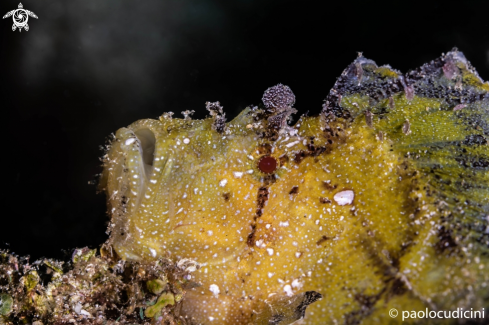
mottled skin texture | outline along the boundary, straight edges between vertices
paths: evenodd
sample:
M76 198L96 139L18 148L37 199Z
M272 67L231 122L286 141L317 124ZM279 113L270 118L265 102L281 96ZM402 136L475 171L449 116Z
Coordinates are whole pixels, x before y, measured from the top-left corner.
M460 52L454 51L404 76L387 66L377 67L374 62L360 57L346 69L326 99L322 113L316 117L301 117L293 127L287 124L294 95L281 84L277 94L267 90L265 108L249 107L226 125L220 103L210 103L212 117L204 120L176 119L167 113L158 120L142 120L118 131L106 158L103 180L107 191L112 219L111 243L121 258L129 260L152 260L166 255L177 261L186 257L202 264L191 279L201 285L187 291L182 311L192 324L289 324L305 315L301 324L369 324L397 321L388 315L389 309L410 310L469 308L478 309L489 306L489 243L489 152L488 83L483 83ZM272 156L279 164L271 175L260 171L258 163L265 156ZM354 200L342 206L335 200L335 195L346 190L354 191Z

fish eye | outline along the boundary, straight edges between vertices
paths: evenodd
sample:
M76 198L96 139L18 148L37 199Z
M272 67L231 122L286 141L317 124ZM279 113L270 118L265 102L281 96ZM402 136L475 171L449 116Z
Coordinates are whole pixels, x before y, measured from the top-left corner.
M269 174L273 173L277 169L277 165L278 165L277 161L274 157L268 156L264 156L259 160L258 164L258 168L261 172Z

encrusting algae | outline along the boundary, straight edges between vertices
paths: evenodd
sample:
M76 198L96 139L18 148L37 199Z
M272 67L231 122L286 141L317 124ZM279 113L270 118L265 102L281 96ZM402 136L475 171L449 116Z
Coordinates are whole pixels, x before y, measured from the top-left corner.
M188 110L180 120L166 112L159 120L141 120L117 131L105 155L101 187L106 191L111 218L110 238L102 248L102 257L83 249L78 253L85 258L71 263L64 272L55 260L45 264L55 275L48 284L34 280L42 263L12 267L14 256L4 252L0 272L0 312L6 325L23 317L27 322L121 324L294 324L350 324L401 323L401 311L479 310L472 321L484 323L479 315L489 306L489 84L482 81L460 51L455 50L404 75L388 66L380 67L360 55L341 75L327 97L318 117L301 116L294 126L289 124L296 98L289 87L280 84L265 91L261 106L247 108L228 124L219 102L205 104L212 117L193 121ZM437 319L442 323L458 322L453 319ZM413 323L427 320L410 318Z

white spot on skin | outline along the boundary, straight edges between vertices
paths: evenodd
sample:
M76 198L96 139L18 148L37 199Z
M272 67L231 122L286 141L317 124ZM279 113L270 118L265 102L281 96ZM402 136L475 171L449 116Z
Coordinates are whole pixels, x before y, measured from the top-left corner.
M241 178L243 174L243 172L233 172L233 175L237 178Z
M294 288L298 288L302 287L302 284L297 280L299 279L294 279L292 283L292 287Z
M285 145L288 149L289 148L299 143L301 141L295 141L290 143L289 143Z
M134 138L130 138L125 141L125 145L130 145L136 141L136 139Z
M339 206L348 205L352 204L354 197L354 192L351 190L347 190L345 191L341 191L334 195L334 199L337 203Z
M271 248L268 248L267 251L270 256L272 256L274 252L275 251Z
M279 226L284 227L288 227L289 226L289 222L287 221L283 222L281 222L280 221Z
M284 291L289 297L293 296L293 292L291 286L287 284L287 285L284 286Z
M214 295L218 295L220 293L220 289L219 288L216 284L211 284L209 288L209 289Z
M220 181L219 184L221 187L224 187L227 183L228 182L227 179L224 179Z
M150 251L152 256L155 257L156 257L156 250L152 248L149 248Z
M187 144L191 141L187 138L185 138L183 141L184 144Z

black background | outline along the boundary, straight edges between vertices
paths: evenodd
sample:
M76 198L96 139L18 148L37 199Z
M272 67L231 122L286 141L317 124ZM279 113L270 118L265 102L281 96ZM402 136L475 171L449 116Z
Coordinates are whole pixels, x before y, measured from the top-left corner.
M464 52L484 80L489 80L489 1L358 1L300 1L234 0L218 1L196 0L135 1L117 0L27 0L22 5L38 15L39 19L29 18L30 32L11 32L12 18L0 21L1 102L3 122L1 148L2 169L0 224L0 246L30 257L64 257L63 250L86 246L96 247L104 241L107 219L104 194L96 194L96 186L88 184L100 170L100 149L108 135L138 119L156 118L166 111L196 110L195 118L205 117L205 101L220 101L231 119L248 104L258 104L265 89L278 83L289 85L296 95L296 108L302 113L317 114L327 93L344 68L356 58L358 52L382 65L386 64L405 72L433 59L455 46ZM18 1L1 0L0 15L18 7Z

